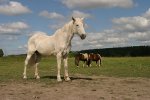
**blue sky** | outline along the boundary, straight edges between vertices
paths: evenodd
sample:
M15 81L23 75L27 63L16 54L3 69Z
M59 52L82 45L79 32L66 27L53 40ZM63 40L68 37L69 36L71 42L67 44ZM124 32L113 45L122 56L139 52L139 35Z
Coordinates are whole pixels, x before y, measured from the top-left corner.
M33 31L41 31L46 33L49 35L53 34L57 29L61 27L66 23L71 20L71 16L78 17L85 17L85 29L87 33L87 38L84 40L80 40L79 36L75 36L72 41L72 50L92 49L97 48L121 47L127 46L150 45L150 1L148 0L0 0L0 46L4 51L5 55L26 53L27 47L27 43L28 39L32 34Z

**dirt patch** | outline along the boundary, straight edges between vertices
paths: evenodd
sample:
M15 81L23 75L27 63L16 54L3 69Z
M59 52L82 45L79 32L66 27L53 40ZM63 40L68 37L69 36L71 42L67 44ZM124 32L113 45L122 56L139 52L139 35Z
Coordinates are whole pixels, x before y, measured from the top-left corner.
M26 82L21 83L17 82L5 83L0 83L0 96L1 100L150 100L150 79L146 78L124 78L106 77L102 76L98 77L97 76L87 77L89 78L85 77L79 76L81 77L72 77L73 80L69 82L55 83L57 84L48 85L44 83Z

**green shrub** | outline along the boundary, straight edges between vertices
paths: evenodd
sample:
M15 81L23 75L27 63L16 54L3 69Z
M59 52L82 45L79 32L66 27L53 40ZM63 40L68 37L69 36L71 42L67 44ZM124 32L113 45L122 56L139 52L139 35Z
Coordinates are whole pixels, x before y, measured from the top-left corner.
M4 54L2 49L0 49L0 57L3 57Z

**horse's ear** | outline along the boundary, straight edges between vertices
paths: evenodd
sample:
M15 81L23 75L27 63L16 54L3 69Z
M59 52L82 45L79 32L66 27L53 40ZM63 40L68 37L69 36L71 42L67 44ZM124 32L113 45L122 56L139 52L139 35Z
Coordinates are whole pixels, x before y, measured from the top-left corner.
M73 17L72 16L73 24L75 22L75 18Z

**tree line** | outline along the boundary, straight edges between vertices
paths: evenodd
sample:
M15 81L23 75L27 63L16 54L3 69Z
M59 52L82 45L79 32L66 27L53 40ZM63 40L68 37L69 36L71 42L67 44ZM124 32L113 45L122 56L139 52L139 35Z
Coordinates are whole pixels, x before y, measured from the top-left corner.
M71 52L72 53L71 55L78 53L98 53L102 56L107 57L124 57L129 56L129 57L144 56L150 56L150 46L131 46L129 47L120 47L110 48L96 49L83 50L79 51Z

